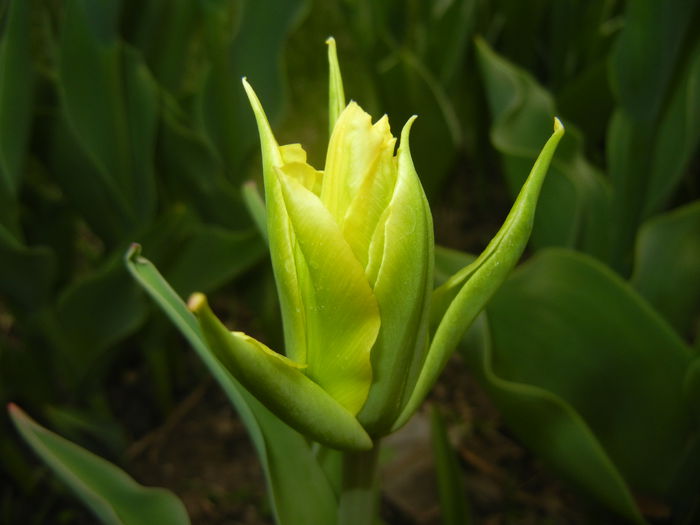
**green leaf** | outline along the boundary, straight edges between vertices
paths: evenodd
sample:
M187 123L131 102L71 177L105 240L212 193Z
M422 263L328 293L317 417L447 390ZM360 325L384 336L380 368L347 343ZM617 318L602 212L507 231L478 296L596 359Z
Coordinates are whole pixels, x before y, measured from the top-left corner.
M56 307L57 320L68 343L63 346L70 352L75 370L80 379L85 379L88 374L104 355L106 350L135 331L145 321L148 310L140 289L132 280L123 265L122 258L115 254L92 273L85 277L74 281L63 292L58 299Z
M662 4L651 0L628 3L624 26L610 58L610 80L619 106L610 123L606 152L610 176L614 190L613 223L613 262L618 270L627 271L632 263L633 246L637 230L642 221L665 205L681 178L700 138L700 126L693 116L699 105L697 84L700 73L700 36L694 31L700 12L698 3L684 0L670 0Z
M306 439L271 413L233 378L210 352L205 342L196 319L180 298L168 284L153 265L139 254L140 249L136 245L127 255L127 266L132 274L177 326L226 393L230 401L236 408L249 433L265 472L275 516L279 525L295 525L301 523L312 525L326 525L333 522L336 510L336 498L325 474L317 462ZM314 501L312 506L307 501Z
M394 428L403 425L418 407L439 375L460 339L469 326L506 278L517 262L525 248L531 232L539 195L550 163L558 144L564 133L564 129L559 120L555 119L554 132L543 148L529 176L502 227L483 252L473 263L459 271L433 293L431 308L431 322L436 328L416 385Z
M61 34L59 64L59 85L66 118L75 137L92 164L101 184L112 193L111 206L121 210L128 218L127 230L123 234L133 233L143 222L151 219L155 211L155 184L152 158L155 142L157 118L157 93L154 81L137 52L117 40L115 2L93 5L85 0L70 0L67 5ZM71 181L74 185L82 183L79 179Z
M609 249L607 234L609 215L609 190L600 173L584 159L582 140L575 128L567 123L567 133L552 164L553 175L547 179L543 187L532 236L535 247L554 246L575 247L598 257L607 258ZM477 40L477 54L492 116L491 141L502 156L505 175L512 194L517 193L533 160L538 154L539 146L547 135L550 120L555 111L553 98L530 74L510 63L498 55L482 40Z
M17 210L16 199L21 179L32 118L32 107L34 76L31 52L30 27L32 3L28 0L12 0L9 4L2 40L0 44L0 223L12 231L16 230Z
M207 50L210 68L202 90L198 94L199 113L204 130L224 161L227 178L238 184L242 183L241 164L256 144L255 123L250 114L245 96L239 86L240 78L247 75L260 89L261 98L265 101L270 115L277 116L284 100L283 79L280 65L282 54L288 34L309 5L306 0L277 0L255 1L247 0L242 5L240 19L236 21L238 30L232 40L231 11L240 7L226 2L204 2L202 5L207 38Z
M258 234L254 230L233 231L213 225L202 225L195 229L191 238L185 243L173 264L169 266L166 275L173 288L184 297L196 291L208 292L221 286L243 273L264 257L266 249Z
M444 419L437 408L433 407L431 414L431 432L433 452L437 475L438 492L440 500L440 508L443 525L469 525L473 523L470 511L460 465L457 455L450 444Z
M700 200L691 204L654 218L643 224L637 240L635 269L631 280L632 284L680 334L691 337L700 335L693 324L700 313L700 233Z
M188 203L204 220L234 229L244 226L249 219L242 209L239 189L226 178L225 169L222 159L205 133L197 129L174 99L165 92L161 92L161 117L162 121L156 157L160 175L179 201Z
M181 524L185 525L190 523L183 504L175 495L165 489L145 487L137 483L122 470L108 462L40 426L16 406L11 404L9 408L10 415L18 430L27 443L80 498L103 523L110 525L151 525L155 523Z
M53 253L47 247L26 247L0 224L0 291L16 306L24 311L34 311L47 303L51 295L56 271L56 261Z
M692 425L687 396L683 389L683 382L692 358L691 351L651 308L608 268L588 257L565 250L547 250L539 254L515 273L495 296L487 308L489 348L465 353L465 358L482 372L482 378L497 404L520 437L583 488L612 508L628 516L633 516L628 486L638 493L659 497L667 496L684 456Z

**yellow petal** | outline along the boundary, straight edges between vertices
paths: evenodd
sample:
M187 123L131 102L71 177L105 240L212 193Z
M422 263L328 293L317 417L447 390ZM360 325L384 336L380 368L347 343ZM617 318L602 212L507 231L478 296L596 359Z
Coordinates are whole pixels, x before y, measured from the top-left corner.
M370 115L365 112L355 103L351 102L339 116L329 143L321 194L321 199L338 224L342 224L347 210L369 171L375 170L383 151L389 148L393 151L393 139L388 124L388 119L384 118L372 125Z

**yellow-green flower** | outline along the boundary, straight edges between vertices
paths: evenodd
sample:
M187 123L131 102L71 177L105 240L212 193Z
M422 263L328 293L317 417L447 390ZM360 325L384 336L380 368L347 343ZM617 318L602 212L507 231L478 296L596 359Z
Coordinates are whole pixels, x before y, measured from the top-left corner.
M493 244L507 238L502 253L490 246L469 271L461 272L437 293L435 307L449 322L436 327L433 342L429 347L428 326L432 296L434 251L433 228L429 207L411 158L408 139L414 117L403 126L398 149L386 115L375 122L354 101L346 105L333 39L329 42L330 80L330 137L324 170L320 171L308 164L305 150L298 144L278 146L260 103L251 86L243 81L257 121L262 149L268 241L284 323L285 357L241 332L229 332L212 313L201 293L190 298L190 307L197 315L209 346L226 368L272 412L308 437L330 446L345 449L370 449L373 439L383 436L405 422L434 381L459 336L513 266L530 232L524 223L516 221L516 243L502 229ZM543 173L528 200L530 219ZM464 322L454 318L465 311ZM473 284L476 292L464 293Z

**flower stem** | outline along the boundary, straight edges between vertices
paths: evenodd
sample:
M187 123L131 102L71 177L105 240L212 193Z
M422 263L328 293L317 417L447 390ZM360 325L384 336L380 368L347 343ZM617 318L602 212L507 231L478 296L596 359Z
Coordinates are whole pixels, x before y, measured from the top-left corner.
M377 471L380 443L378 439L371 450L359 452L343 452L342 466L343 470L342 477L342 488L340 496L338 525L374 524L376 517L379 485Z

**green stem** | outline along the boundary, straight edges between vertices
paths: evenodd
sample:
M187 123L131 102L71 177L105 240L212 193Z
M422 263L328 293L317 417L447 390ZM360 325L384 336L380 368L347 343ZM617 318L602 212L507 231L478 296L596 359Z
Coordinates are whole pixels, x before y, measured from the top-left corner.
M342 460L342 485L340 497L338 525L352 525L365 524L370 525L375 523L377 509L378 491L378 459L380 447L380 443L377 439L372 450L359 452L344 452Z

